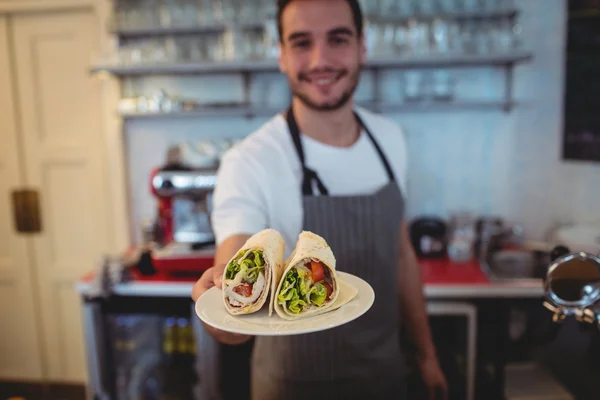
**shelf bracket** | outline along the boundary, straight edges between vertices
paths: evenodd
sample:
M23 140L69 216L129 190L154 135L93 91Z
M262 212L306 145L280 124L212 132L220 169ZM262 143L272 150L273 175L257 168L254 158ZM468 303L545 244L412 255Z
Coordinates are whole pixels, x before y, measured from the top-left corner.
M514 71L513 72L514 66L510 63L505 65L505 92L504 107L504 111L507 113L511 111L513 103L513 99Z
M242 71L243 85L243 103L248 106L250 105L251 99L251 92L250 94L251 88L251 79L250 72L248 71Z
M243 103L246 108L247 106L247 110L244 114L244 118L251 119L254 117L253 112L251 108L251 75L250 71L241 71L243 80Z
M373 83L372 81L373 90L372 94L373 98L372 100L374 104L378 104L381 103L380 76L380 69L378 68L373 68L372 71L372 75Z

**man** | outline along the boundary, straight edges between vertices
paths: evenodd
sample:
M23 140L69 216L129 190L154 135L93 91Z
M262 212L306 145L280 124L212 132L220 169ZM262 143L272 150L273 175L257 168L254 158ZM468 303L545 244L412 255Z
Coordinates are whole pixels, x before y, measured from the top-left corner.
M213 285L220 287L224 266L252 234L266 228L274 228L281 232L286 242L286 257L294 247L300 230L312 231L326 238L336 257L338 269L361 277L370 283L376 292L375 304L362 318L337 328L317 333L287 337L257 337L252 358L252 397L256 400L287 399L411 398L405 394L398 332L400 313L418 350L420 372L431 398L446 398L447 386L439 365L429 330L419 266L410 243L403 215L406 189L406 147L401 129L393 122L354 105L353 97L366 56L361 9L356 0L278 0L278 18L280 41L279 67L287 76L294 97L288 111L275 117L226 154L221 165L214 197L213 227L218 241L214 267L206 272L194 287L192 296L195 300ZM242 344L252 338L218 331L206 325L209 333L222 343L232 345Z

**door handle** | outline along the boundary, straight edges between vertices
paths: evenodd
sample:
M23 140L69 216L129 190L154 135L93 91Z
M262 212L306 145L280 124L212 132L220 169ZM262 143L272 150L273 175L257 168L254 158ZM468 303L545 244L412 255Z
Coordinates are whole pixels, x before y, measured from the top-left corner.
M12 192L13 214L16 231L20 233L41 233L42 231L41 216L39 198L39 194L37 190L29 189L19 189Z

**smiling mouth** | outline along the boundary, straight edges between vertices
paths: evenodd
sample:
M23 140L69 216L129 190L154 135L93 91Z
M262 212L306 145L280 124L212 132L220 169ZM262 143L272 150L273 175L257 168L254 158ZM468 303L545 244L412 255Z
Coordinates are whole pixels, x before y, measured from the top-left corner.
M308 83L317 85L318 86L329 86L339 81L345 74L344 72L339 72L334 75L327 77L312 77L305 75L301 75L300 79Z
M316 83L320 85L326 85L331 84L337 81L338 80L337 76L336 78L322 79L320 79L312 80L313 83Z

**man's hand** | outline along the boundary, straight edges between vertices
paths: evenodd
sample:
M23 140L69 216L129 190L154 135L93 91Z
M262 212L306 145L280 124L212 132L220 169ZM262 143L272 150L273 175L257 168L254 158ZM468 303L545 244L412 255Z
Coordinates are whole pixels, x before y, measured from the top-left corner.
M192 299L196 301L208 290L214 286L220 289L222 288L222 278L226 264L221 264L213 267L204 272L201 277L194 286L192 290ZM251 336L234 334L216 329L204 323L203 324L206 331L218 341L224 344L231 345L239 345L244 343L251 339Z
M412 340L420 355L419 366L423 381L427 388L429 400L447 399L448 395L447 382L439 366L430 330L421 274L421 268L411 243L410 236L406 222L402 222L400 237L400 244L401 254L398 273L402 313Z
M206 291L215 286L222 289L222 277L224 272L225 266L224 264L220 264L212 267L204 272L201 277L196 283L193 288L191 296L195 303Z
M419 359L419 367L422 379L428 393L428 400L448 400L448 386L446 380L436 357L431 356Z

